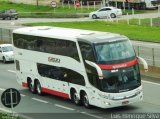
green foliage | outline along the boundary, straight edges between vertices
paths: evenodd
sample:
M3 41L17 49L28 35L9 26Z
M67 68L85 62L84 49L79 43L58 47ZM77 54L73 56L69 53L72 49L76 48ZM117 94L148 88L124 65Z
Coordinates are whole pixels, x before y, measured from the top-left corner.
M160 27L153 27L141 25L142 26L136 25L128 25L125 23L116 23L101 21L86 21L84 22L58 22L40 23L27 24L25 25L42 26L54 26L61 27L74 28L81 29L92 30L99 31L110 32L117 33L119 34L128 36L130 39L134 40L145 41L156 42L160 42L160 35L159 30L160 32Z
M11 114L4 113L0 113L0 119L20 119L20 117L15 116L11 116Z

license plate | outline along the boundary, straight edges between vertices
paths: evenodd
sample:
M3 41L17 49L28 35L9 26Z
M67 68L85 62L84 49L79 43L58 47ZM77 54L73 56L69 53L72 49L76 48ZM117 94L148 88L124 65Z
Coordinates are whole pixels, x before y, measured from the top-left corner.
M129 103L129 101L124 101L123 100L122 105L125 105Z

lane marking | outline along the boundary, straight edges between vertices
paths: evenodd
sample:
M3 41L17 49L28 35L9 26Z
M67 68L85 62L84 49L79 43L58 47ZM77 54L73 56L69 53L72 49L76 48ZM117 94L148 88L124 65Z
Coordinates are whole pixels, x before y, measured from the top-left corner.
M58 104L53 104L57 107L58 107L69 110L74 111L75 109L68 107L63 106Z
M149 83L151 84L160 86L160 84L158 83L147 81L142 80L142 82Z
M0 91L5 91L7 89L0 88Z
M16 73L16 71L11 70L7 70L9 71L7 72Z
M33 100L38 101L44 103L48 104L47 103L49 102L36 98L32 98Z
M12 113L12 111L2 108L0 108L1 111L9 113ZM15 113L14 111L13 113Z
M103 117L95 115L89 113L83 112L79 112L81 113L95 118L102 119Z

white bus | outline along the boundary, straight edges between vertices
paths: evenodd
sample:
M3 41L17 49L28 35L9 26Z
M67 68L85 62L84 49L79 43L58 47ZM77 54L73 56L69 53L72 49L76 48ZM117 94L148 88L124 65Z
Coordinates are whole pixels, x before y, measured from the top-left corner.
M16 68L17 81L24 87L28 87L31 92L41 95L44 93L48 93L54 95L73 100L76 105L80 105L83 104L87 109L92 105L102 108L108 108L126 105L132 103L143 100L143 96L140 73L139 67L138 60L144 64L144 68L147 69L147 63L141 58L136 57L134 49L128 38L122 35L104 32L64 28L41 26L37 27L32 27L20 28L13 31L13 39L15 56Z

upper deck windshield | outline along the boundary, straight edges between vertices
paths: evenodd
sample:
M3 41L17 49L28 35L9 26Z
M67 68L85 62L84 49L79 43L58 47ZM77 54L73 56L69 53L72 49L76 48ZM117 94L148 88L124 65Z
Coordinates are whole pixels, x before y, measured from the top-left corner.
M95 48L97 59L97 63L102 64L113 64L125 62L130 60L134 58L135 58L135 53L133 47L130 42L129 40L123 40L121 41L111 42L101 43L95 44Z

